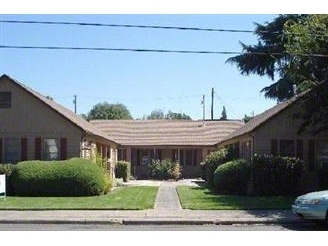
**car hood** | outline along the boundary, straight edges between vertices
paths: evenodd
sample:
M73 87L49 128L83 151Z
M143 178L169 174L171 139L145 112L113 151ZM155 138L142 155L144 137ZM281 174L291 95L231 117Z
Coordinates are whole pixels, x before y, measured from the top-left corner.
M308 193L297 198L300 199L317 199L321 198L328 199L328 190L324 190L326 191L320 191Z

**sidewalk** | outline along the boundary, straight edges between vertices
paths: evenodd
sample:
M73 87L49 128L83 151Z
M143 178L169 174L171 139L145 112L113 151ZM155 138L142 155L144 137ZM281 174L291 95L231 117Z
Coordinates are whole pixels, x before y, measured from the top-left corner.
M194 210L182 209L179 200L175 187L177 183L163 181L155 184L160 186L156 199L154 209L146 210L62 210L42 210L38 211L4 210L0 210L0 223L74 223L129 224L244 224L265 223L269 224L278 223L282 224L295 223L299 223L303 221L296 216L289 210L251 210L247 211L241 210ZM154 183L147 181L134 183L132 181L129 185L154 185ZM183 180L184 184L195 185L195 183Z

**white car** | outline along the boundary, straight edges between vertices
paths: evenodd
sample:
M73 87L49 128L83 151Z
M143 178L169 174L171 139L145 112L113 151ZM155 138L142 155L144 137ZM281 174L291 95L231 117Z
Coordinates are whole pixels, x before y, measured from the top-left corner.
M328 190L323 190L325 191L320 191L308 193L304 195L297 197L294 204L292 206L292 212L297 215L304 219L309 220L313 220L317 222L323 222L327 224L328 224Z

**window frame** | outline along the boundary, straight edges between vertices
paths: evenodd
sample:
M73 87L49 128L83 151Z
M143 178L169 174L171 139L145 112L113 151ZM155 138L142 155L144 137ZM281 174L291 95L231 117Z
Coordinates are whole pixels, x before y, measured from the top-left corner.
M61 159L60 144L60 139L56 138L46 137L44 138L42 138L42 160L49 161L56 161ZM51 158L51 151L49 151L49 154L46 148L46 141L49 140L55 140L57 151L57 157L55 158Z
M295 142L294 140L286 139L281 139L279 142L279 155L283 157L295 157L296 155L296 149ZM284 150L282 149L287 147L292 149L290 150L288 150L284 149ZM285 145L288 144L287 143L291 145L289 146ZM289 152L291 153L288 153Z
M0 109L6 109L11 108L12 102L12 92L10 91L0 91Z
M21 157L21 139L17 137L7 137L5 138L4 139L4 143L3 150L4 156L3 160L5 164L6 163L16 164L20 161ZM7 151L8 145L8 141L13 141L11 140L15 140L17 145L15 147L17 148L15 152L12 151L8 153ZM11 159L13 158L10 158L8 159L8 156L9 153L13 153L17 154L17 160L14 160L12 163L12 160L8 160Z

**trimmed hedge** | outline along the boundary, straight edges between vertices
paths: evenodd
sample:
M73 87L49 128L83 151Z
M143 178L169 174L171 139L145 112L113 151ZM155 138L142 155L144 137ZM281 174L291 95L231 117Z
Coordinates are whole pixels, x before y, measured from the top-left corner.
M304 170L304 166L303 161L297 158L291 157L284 157L268 155L255 155L252 160L252 193L256 195L291 195L295 193L297 188L298 181L302 174Z
M11 175L11 182L15 195L26 196L91 196L105 194L110 187L110 183L107 182L103 170L90 160L75 158L63 161L27 161L18 163L13 171Z
M130 162L122 161L118 161L116 165L115 172L115 176L118 178L123 178L124 183L125 182L128 182L130 178L131 174L131 164Z
M213 183L216 190L222 193L243 195L247 193L247 189L251 170L250 164L246 160L242 159L237 159L218 166L214 173L214 178Z

